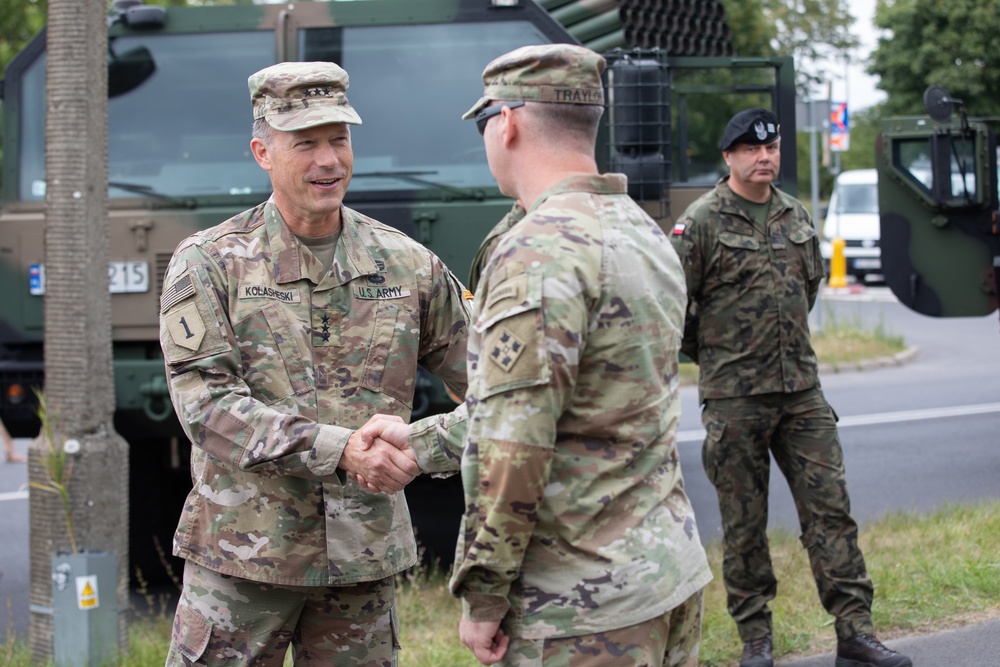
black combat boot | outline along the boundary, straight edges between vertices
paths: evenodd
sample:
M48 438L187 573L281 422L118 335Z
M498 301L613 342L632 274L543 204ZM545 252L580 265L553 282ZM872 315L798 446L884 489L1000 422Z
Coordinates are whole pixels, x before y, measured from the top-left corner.
M848 640L838 640L836 667L912 667L912 662L908 657L888 648L881 643L874 634L860 634Z
M772 638L770 634L744 643L744 648L739 665L739 667L773 667Z

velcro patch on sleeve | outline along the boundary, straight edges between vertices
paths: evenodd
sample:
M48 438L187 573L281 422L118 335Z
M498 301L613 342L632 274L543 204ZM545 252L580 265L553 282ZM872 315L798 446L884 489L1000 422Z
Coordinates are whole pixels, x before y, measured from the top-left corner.
M490 360L506 372L510 372L524 350L524 344L507 326L500 326L492 337L492 345L487 354Z
M490 361L480 363L479 368L482 374L483 386L486 396L512 389L547 383L550 375L548 367L540 309L534 308L501 320L491 327L484 336L482 352Z
M195 294L195 289L191 274L186 274L181 278L167 288L162 291L160 302L160 312L164 313L178 303Z
M195 303L190 303L172 311L164 316L164 320L172 340L174 344L192 351L198 350L205 336L206 328Z
M191 268L180 278L164 289L161 299L161 345L166 359L170 364L208 356L229 349L223 337L223 329L219 326L211 304L200 281L197 268Z
M502 282L490 290L487 296L486 309L490 310L496 305L507 301L511 304L516 304L524 300L526 292L527 282L528 277L525 273L508 279ZM508 304L504 304L502 307L507 308Z

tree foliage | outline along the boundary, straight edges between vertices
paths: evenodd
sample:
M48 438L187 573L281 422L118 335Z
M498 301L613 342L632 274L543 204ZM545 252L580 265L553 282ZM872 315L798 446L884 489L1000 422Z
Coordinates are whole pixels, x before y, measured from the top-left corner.
M804 93L815 84L828 78L820 63L848 59L859 44L858 38L852 31L854 17L849 13L843 0L723 0L730 28L733 33L734 47L738 55L753 56L788 55L794 57L798 88Z
M995 0L877 0L874 23L886 33L880 37L868 70L872 74L881 77L880 88L889 94L885 107L888 114L924 114L922 95L928 85L943 86L954 97L962 99L971 114L995 115L1000 104L1000 69L993 60L1000 49L1000 4Z
M4 69L13 58L45 24L48 0L0 0L0 69Z

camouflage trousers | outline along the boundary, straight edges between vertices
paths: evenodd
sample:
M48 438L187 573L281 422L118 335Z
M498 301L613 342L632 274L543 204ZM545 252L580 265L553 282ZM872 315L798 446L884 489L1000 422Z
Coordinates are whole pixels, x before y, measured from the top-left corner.
M310 587L280 586L251 581L220 574L186 561L183 587L174 619L171 644L166 666L231 666L280 667L290 646L293 652L295 665L393 667L397 665L398 640L393 577L347 586Z
M587 635L539 640L512 638L506 654L499 664L503 667L606 667L610 665L617 667L697 667L700 641L703 591L699 591L677 607L656 618L628 627Z
M801 392L706 400L701 417L707 433L703 448L703 464L708 477L717 490L724 535L723 577L727 593L728 611L736 622L743 642L771 633L771 614L767 603L775 597L777 586L770 557L767 535L770 454L788 482L799 517L802 543L807 551L820 599L826 610L834 616L837 636L846 639L860 633L872 633L871 606L874 591L858 543L858 527L850 515L850 506L836 416L818 387Z

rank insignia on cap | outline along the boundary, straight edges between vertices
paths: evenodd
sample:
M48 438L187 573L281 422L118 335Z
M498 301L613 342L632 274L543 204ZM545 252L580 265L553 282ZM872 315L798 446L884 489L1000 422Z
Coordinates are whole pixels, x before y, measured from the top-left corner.
M686 228L686 224L682 222L679 222L674 225L672 232L673 235L683 235Z
M505 327L500 332L493 347L488 354L489 358L496 364L505 371L509 372L516 362L523 351L525 345L510 330Z

